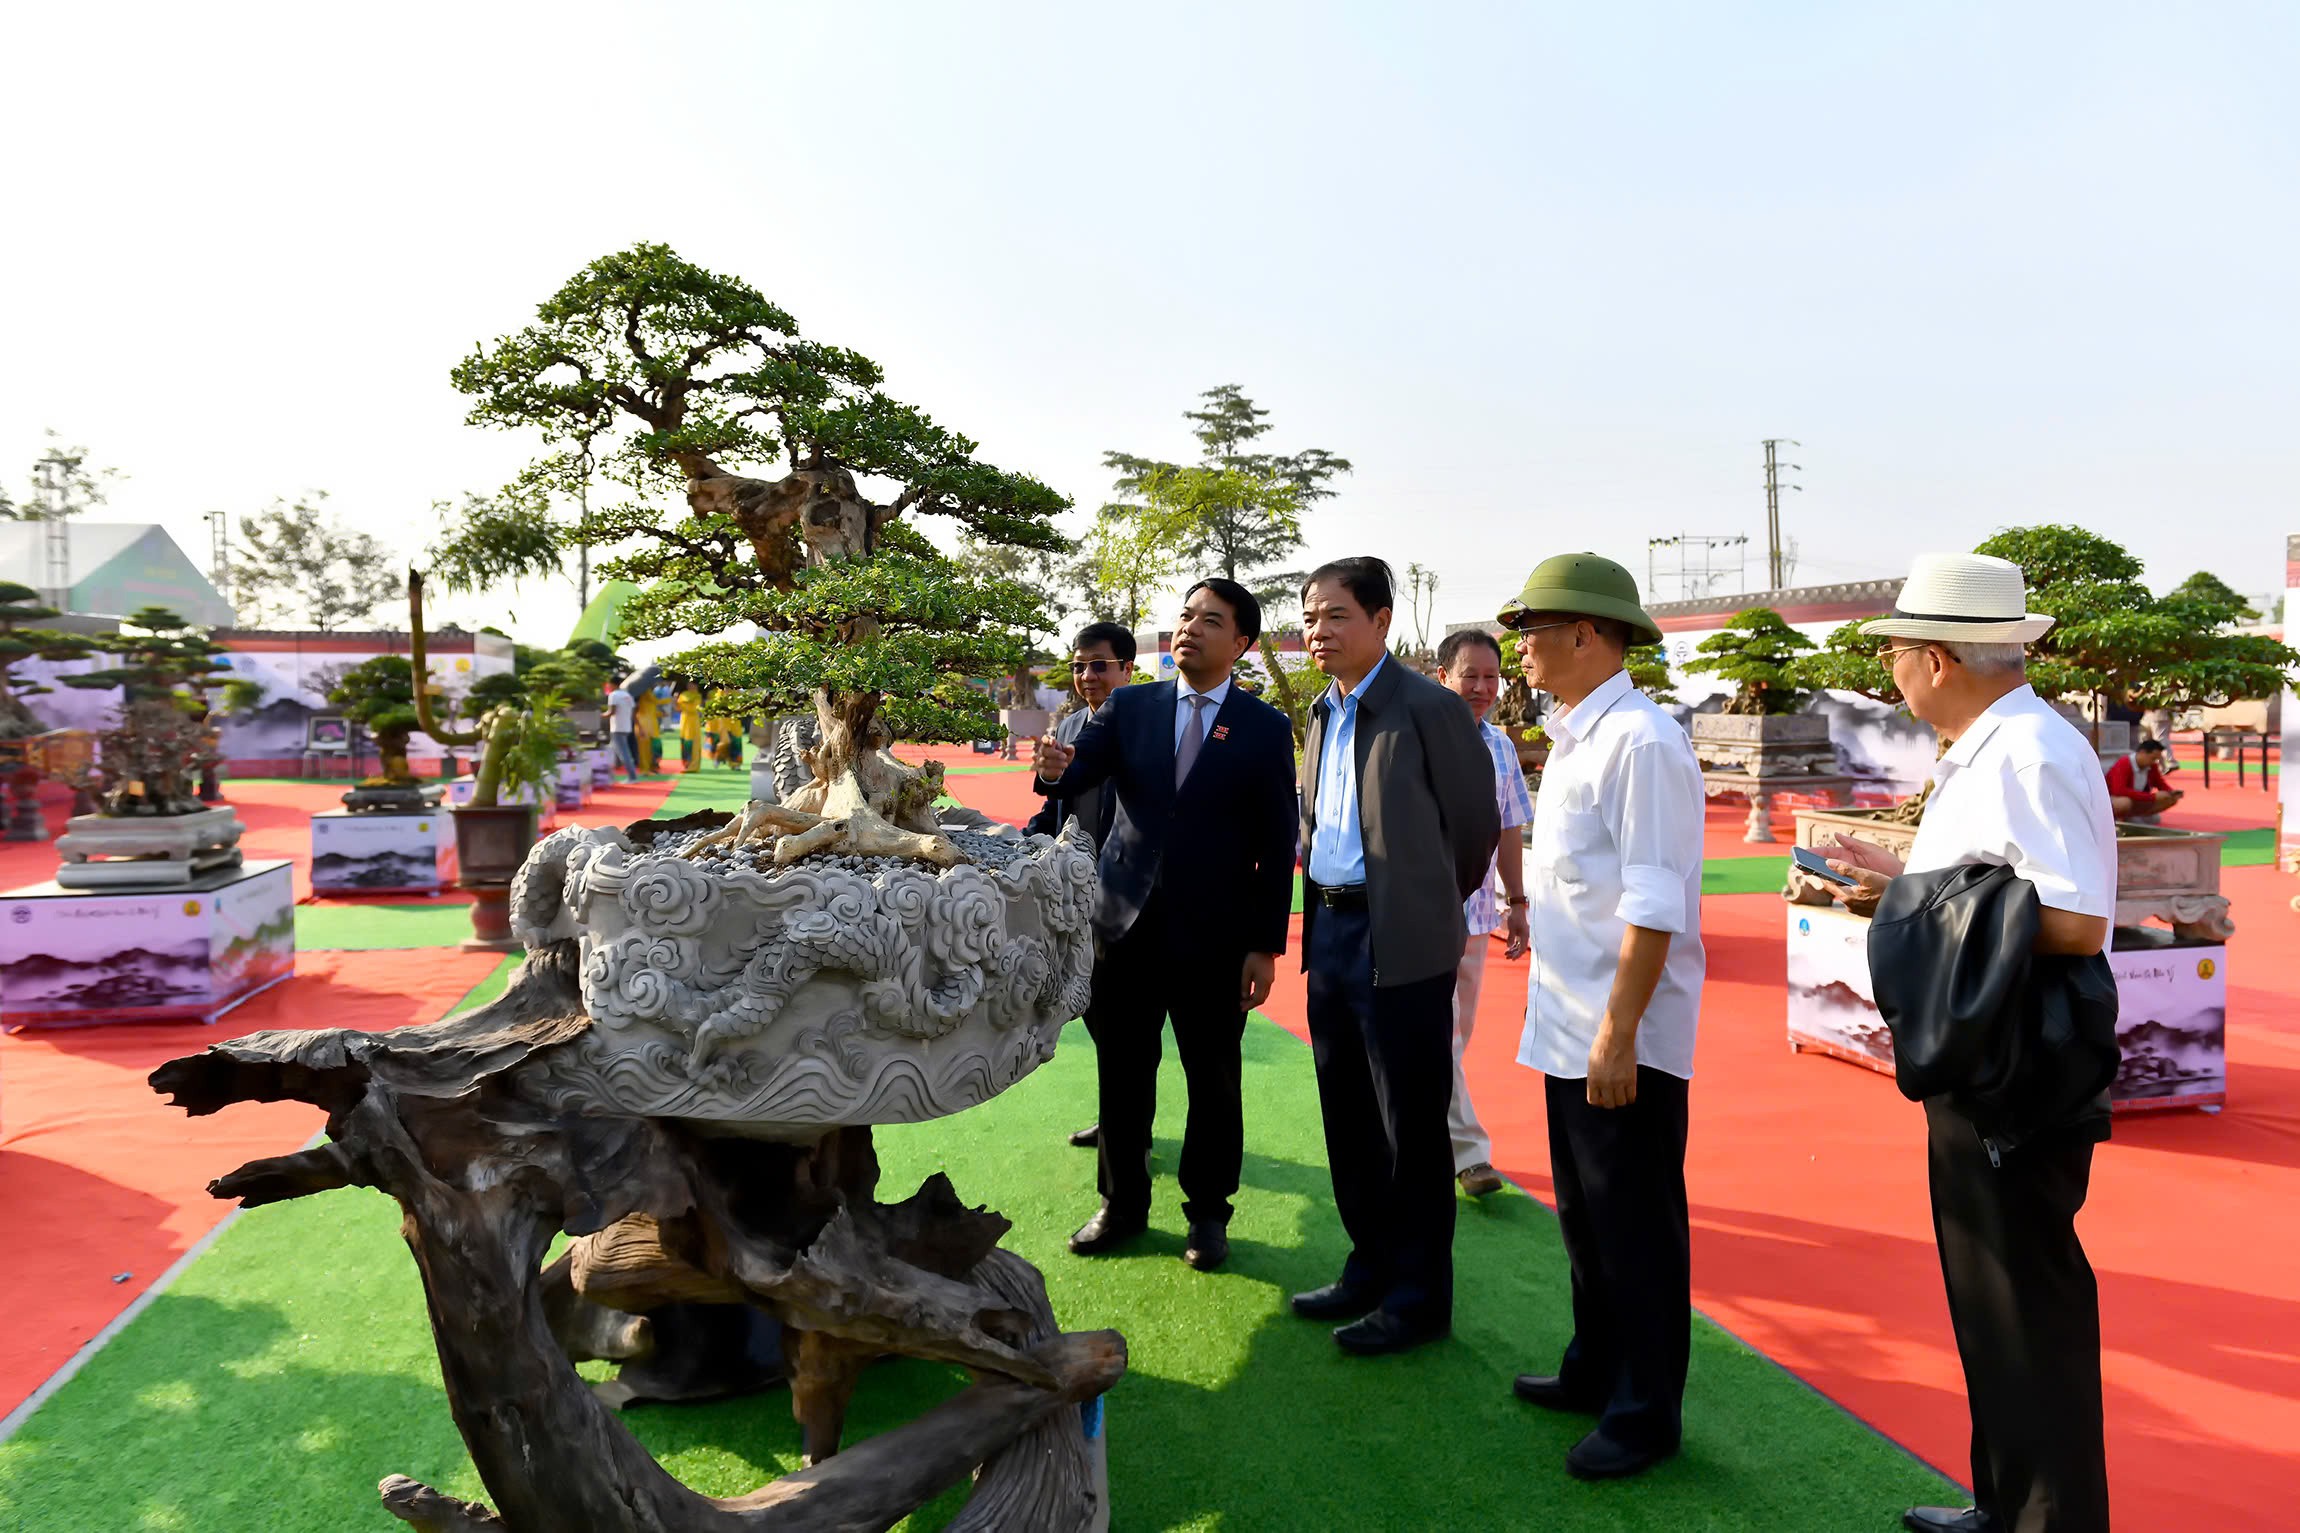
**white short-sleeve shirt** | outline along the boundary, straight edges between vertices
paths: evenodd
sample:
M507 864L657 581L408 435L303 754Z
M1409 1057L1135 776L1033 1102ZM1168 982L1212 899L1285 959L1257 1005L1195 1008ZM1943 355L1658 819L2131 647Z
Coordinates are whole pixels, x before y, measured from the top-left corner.
M1906 865L1909 872L1929 872L1969 863L2005 865L2036 887L2041 905L2114 921L2117 863L2113 812L2098 755L2082 734L2025 684L1999 698L1958 738L1935 766L1933 790Z
M1631 924L1673 934L1663 973L1637 1032L1638 1063L1690 1080L1705 959L1699 928L1705 791L1686 730L1630 684L1626 673L1617 673L1577 705L1554 712L1547 724L1553 743L1535 803L1526 867L1532 969L1518 1063L1559 1078L1583 1079L1610 994L1625 930Z

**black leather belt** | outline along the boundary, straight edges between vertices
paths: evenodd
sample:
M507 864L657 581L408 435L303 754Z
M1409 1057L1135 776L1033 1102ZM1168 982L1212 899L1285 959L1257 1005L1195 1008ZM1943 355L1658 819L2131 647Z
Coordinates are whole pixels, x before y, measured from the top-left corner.
M1347 910L1364 910L1368 908L1367 886L1363 883L1338 886L1308 885L1311 894L1323 908Z

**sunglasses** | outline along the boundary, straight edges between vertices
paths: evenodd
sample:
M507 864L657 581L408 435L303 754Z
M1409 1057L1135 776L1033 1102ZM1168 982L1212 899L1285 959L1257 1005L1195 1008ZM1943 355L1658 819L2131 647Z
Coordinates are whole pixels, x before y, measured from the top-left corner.
M1089 661L1073 661L1068 668L1073 676L1088 675L1099 676L1127 665L1132 662L1108 659L1097 659Z

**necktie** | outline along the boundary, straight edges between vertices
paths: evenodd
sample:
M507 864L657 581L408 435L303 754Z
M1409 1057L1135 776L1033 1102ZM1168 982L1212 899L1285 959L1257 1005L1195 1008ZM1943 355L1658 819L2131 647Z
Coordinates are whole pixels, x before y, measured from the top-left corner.
M1203 694L1191 693L1182 700L1191 708L1191 716L1184 729L1175 758L1175 783L1178 789L1187 777L1204 743L1204 705L1208 700Z

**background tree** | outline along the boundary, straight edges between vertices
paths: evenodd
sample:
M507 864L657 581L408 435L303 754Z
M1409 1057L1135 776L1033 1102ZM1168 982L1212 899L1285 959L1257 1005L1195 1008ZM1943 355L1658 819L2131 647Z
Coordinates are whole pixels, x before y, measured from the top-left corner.
M2202 603L2231 610L2235 615L2234 621L2245 623L2258 622L2262 616L2261 611L2213 573L2199 570L2168 593L2166 599Z
M1792 670L1797 684L1808 689L1846 691L1876 701L1898 705L1902 700L1891 678L1889 665L1880 657L1892 639L1862 634L1860 619L1834 629L1816 652L1799 656Z
M2109 702L2140 710L2225 706L2232 701L2277 695L2300 662L2300 653L2265 635L2229 633L2247 607L2216 580L2211 590L2191 582L2160 599L2142 583L2143 563L2118 544L2080 527L2049 524L2005 531L1981 543L1976 551L2009 559L2025 571L2032 609L2056 617L2056 625L2031 647L2029 678L2041 696L2089 696L2096 712Z
M1697 658L1683 667L1690 674L1713 674L1737 686L1724 711L1740 715L1778 715L1796 712L1807 696L1798 678L1797 661L1800 653L1814 649L1813 641L1787 624L1773 608L1755 607L1740 613L1720 631L1696 645Z
M237 522L237 546L230 551L230 567L236 602L249 626L302 626L324 632L374 622L377 609L397 600L400 585L394 559L375 536L345 525L322 510L325 491L312 491L292 502L279 498L268 508Z
M1430 650L1428 639L1428 622L1433 615L1438 579L1436 572L1417 562L1408 564L1407 575L1410 614L1414 625L1416 655L1427 654Z
M1632 685L1658 704L1673 705L1679 701L1674 695L1672 672L1664 643L1631 646L1625 653L1624 663Z
M1283 455L1249 450L1270 430L1269 412L1254 404L1236 384L1226 384L1202 393L1203 408L1183 412L1201 446L1201 462L1188 467L1124 452L1105 452L1104 465L1117 473L1115 510L1136 523L1139 536L1160 551L1169 569L1225 576L1246 586L1270 609L1295 600L1304 572L1286 567L1303 543L1302 515L1311 506L1334 493L1330 481L1351 469L1349 461L1318 447ZM1307 717L1292 695L1298 688L1277 659L1273 624L1266 623L1260 651L1275 703L1293 719Z
M86 690L121 690L123 700L116 724L99 733L100 750L97 764L72 785L94 792L107 815L174 815L200 811L199 779L217 766L215 735L208 723L210 692L226 684L228 665L218 657L225 651L171 609L144 607L123 620L120 633L91 638L90 649L116 658L114 664L99 670L60 678L66 686Z
M453 370L454 384L472 398L471 423L538 431L545 449L514 487L519 494L571 494L580 474L595 474L592 512L575 530L529 525L528 572L543 572L571 538L618 551L605 572L647 587L623 608L623 631L635 640L758 625L757 640L707 642L665 661L667 668L729 691L743 710L782 715L812 703L822 739L811 758L816 777L775 812L784 861L832 847L957 862L962 854L934 829L941 770L906 767L883 748L897 737L954 742L998 736L994 707L966 678L1012 674L1028 629L1045 627L1039 593L1010 578L968 579L905 518L945 516L984 542L1056 551L1068 545L1051 520L1068 502L1038 480L978 461L974 443L882 392L880 366L857 352L802 339L794 318L744 282L693 266L663 245L643 244L593 262L539 307L535 324L480 349ZM478 513L442 549L443 568L464 562L500 532L500 518ZM683 488L688 514L666 521L658 500ZM729 465L782 466L780 478L749 478ZM622 503L599 507L601 485L619 486Z
M1083 561L1090 577L1085 604L1097 619L1121 622L1132 632L1143 628L1149 599L1175 577L1180 567L1176 541L1150 517L1145 506L1113 503L1102 507L1084 542Z
M114 468L91 469L88 449L79 445L66 446L52 428L45 433L49 444L33 465L26 497L14 501L0 488L0 519L32 521L70 519L106 503L110 482L122 476Z

